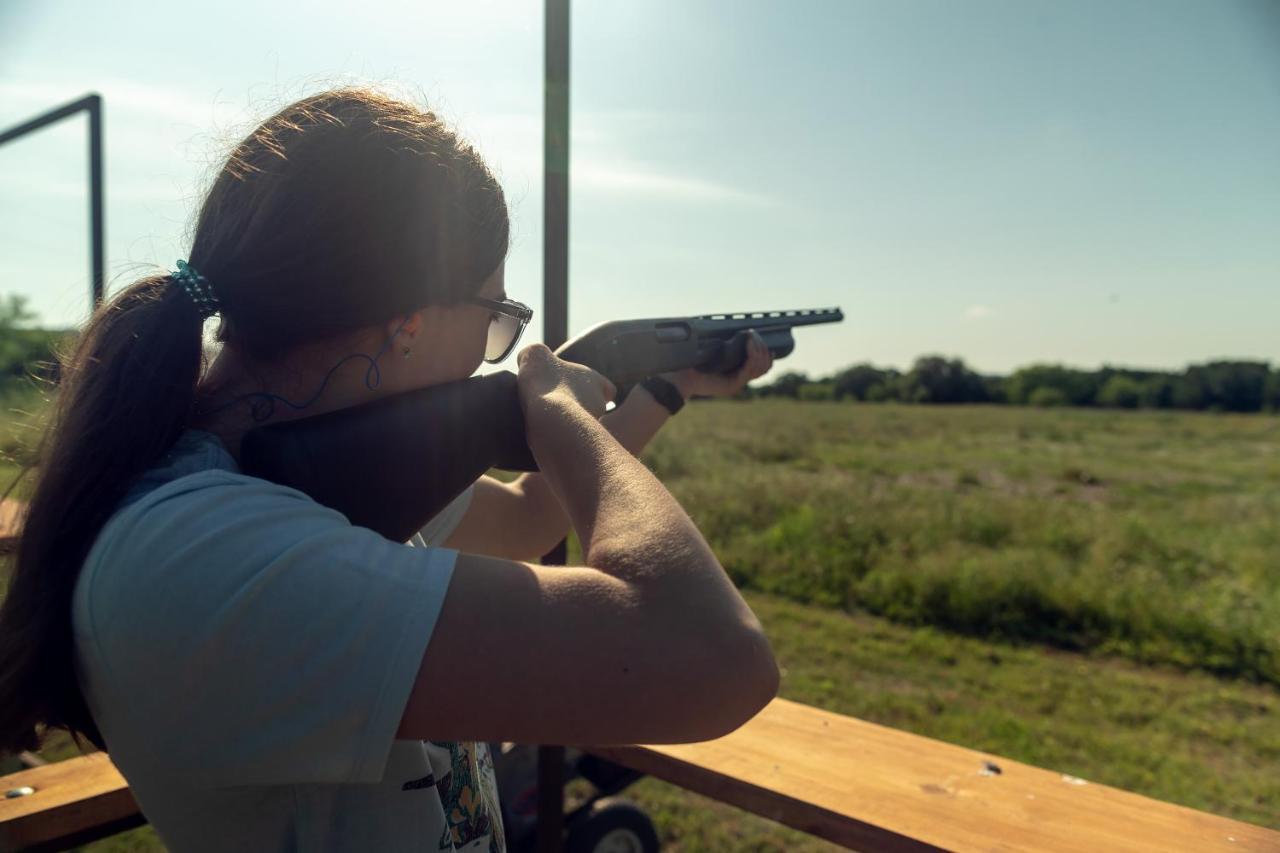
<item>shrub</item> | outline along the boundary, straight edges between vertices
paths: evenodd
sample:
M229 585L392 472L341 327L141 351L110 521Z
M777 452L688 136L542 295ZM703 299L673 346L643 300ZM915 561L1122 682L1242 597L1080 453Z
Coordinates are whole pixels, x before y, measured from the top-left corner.
M867 400L870 389L878 385L883 385L894 380L898 375L896 370L878 368L868 363L861 363L845 369L835 375L833 392L836 399L852 398L858 400Z
M830 401L835 399L833 385L829 382L810 382L799 387L798 394L798 399L805 401Z
M1106 383L1098 393L1097 400L1099 405L1112 408L1136 408L1140 405L1143 389L1141 384L1136 380L1124 375L1114 375Z
M1059 388L1044 386L1035 389L1026 400L1030 405L1038 407L1053 407L1066 405L1068 401L1064 392Z
M786 397L794 399L798 398L800 388L810 382L806 374L795 371L783 373L773 383L760 389L760 395L766 397L773 396Z
M941 356L925 356L917 359L911 371L902 379L902 399L910 402L933 403L953 403L984 402L988 400L987 386L983 376L968 368L961 359L947 359Z
M1264 405L1269 411L1280 412L1280 366L1270 371L1266 383L1264 397Z

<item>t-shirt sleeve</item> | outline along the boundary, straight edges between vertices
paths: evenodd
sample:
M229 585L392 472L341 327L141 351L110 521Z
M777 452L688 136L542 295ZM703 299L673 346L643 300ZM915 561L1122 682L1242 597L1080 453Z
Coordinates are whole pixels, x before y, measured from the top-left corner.
M425 545L442 545L459 525L470 506L475 489L474 483L455 498L420 530L420 534Z
M78 648L87 652L93 692L106 719L98 722L113 754L121 739L133 761L151 760L182 769L185 781L210 786L379 781L422 658L444 600L456 557L455 550L408 547L349 524L343 516L294 491L249 478L213 473L189 478L187 488L162 488L122 513L105 528L89 557Z

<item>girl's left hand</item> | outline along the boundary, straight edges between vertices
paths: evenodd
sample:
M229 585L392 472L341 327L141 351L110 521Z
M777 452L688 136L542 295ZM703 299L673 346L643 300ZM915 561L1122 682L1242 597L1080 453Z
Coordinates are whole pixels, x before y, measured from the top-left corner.
M692 396L717 397L727 397L736 395L751 381L765 374L772 366L773 358L762 338L756 331L752 330L747 342L747 357L739 370L731 374L708 373L693 368L661 375L674 384L687 400Z

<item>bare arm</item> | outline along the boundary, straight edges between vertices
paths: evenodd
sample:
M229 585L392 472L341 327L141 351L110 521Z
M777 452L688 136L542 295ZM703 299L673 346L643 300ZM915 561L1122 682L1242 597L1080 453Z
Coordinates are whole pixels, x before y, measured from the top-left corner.
M574 398L585 368L567 367L543 347L531 347L522 354L521 378L531 447L557 499L563 504L583 544L585 566L551 569L494 558L462 554L398 731L401 737L558 743L686 742L724 735L753 715L775 695L779 673L758 621L733 586L699 532L665 488ZM559 371L558 386L546 377ZM524 380L538 370L542 379Z
M471 503L461 521L445 541L444 546L467 552L523 560L533 560L551 551L569 532L571 522L546 478L541 473L526 473L506 484L488 475L477 481ZM670 417L670 413L642 388L635 388L621 405L601 417L600 422L625 450L638 456Z
M483 477L477 482L470 506L461 521L443 544L447 547L469 552L522 560L534 560L552 550L570 532L570 520L544 476L539 473L525 473L508 484L491 477ZM635 456L639 455L672 415L642 387L637 386L620 406L602 416L600 421L621 446ZM691 370L664 375L687 399L694 394L709 396L731 396L770 369L772 360L767 348L757 336L748 348L748 358L736 375L721 377L704 374Z

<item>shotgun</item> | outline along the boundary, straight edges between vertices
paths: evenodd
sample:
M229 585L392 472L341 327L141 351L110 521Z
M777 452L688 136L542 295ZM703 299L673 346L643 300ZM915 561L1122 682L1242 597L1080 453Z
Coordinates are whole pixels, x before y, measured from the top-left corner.
M242 440L241 466L244 473L303 491L319 503L342 512L353 525L368 527L395 541L406 541L490 468L534 472L538 468L527 445L515 374L504 371L391 395L372 402L311 417L262 426L249 431ZM793 327L843 321L843 313L837 308L613 321L594 326L556 350L558 357L591 367L613 381L621 394L633 383L650 375L690 368L719 373L734 373L745 360L748 331L755 329L778 360L794 351Z

